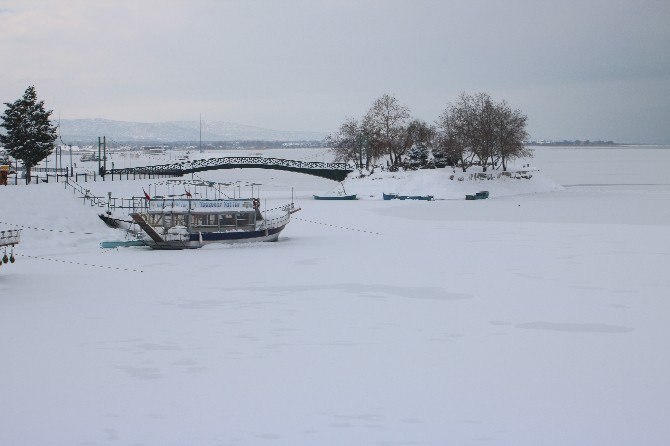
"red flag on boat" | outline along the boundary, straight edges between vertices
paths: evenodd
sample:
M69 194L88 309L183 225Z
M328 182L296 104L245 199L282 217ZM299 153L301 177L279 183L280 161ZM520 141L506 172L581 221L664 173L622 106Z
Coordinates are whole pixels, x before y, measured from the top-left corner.
M144 195L146 200L150 201L151 199L150 195L143 189Z
M185 195L190 198L192 197L192 195L189 191L185 189Z

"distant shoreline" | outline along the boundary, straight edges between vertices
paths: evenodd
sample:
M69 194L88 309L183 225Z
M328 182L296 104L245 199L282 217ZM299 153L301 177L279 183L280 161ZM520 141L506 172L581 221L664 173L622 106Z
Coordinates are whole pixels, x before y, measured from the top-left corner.
M547 144L529 143L525 146L536 148L553 148L576 149L609 149L644 148L657 148L666 149L670 148L670 144L655 143L651 144L639 143L626 143L607 145L580 145L558 144Z

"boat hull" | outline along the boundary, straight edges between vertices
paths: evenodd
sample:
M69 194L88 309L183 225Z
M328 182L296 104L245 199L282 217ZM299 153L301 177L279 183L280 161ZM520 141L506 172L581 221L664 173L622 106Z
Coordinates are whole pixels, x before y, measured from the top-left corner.
M353 195L335 196L321 196L315 195L313 196L315 200L357 200L357 196L358 195L354 194Z
M434 196L430 195L420 196L414 196L394 194L389 194L383 193L383 200L391 200L395 199L404 200L414 200L429 201L433 201L434 197Z
M191 233L188 241L176 240L167 240L163 241L145 240L145 244L153 249L164 250L197 249L209 244L219 243L228 244L232 244L256 242L272 242L277 241L280 233L286 225L275 228L269 228L266 230L227 232Z

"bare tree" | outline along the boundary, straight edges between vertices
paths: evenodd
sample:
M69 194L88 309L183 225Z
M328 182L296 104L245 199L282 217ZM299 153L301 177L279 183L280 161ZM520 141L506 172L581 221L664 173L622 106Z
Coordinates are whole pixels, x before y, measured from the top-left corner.
M454 104L448 106L438 120L439 142L438 147L449 155L455 158L464 171L477 161L482 167L483 171L487 170L489 165L495 170L502 161L504 171L510 159L528 156L532 153L525 148L524 141L527 137L526 128L527 117L518 110L512 110L504 100L496 104L487 93L480 93L470 94L462 93Z
M532 150L525 145L525 141L528 137L526 130L527 117L519 109L512 109L504 100L496 104L495 113L495 138L497 146L496 152L501 161L503 171L507 171L507 162L512 159L530 157L533 155Z
M375 156L388 155L391 167L398 167L402 160L402 157L408 149L407 142L405 138L405 127L410 116L408 108L398 102L396 98L385 93L383 96L375 100L363 119L364 126L367 130L366 133L372 138L371 143L373 150Z
M463 93L458 97L457 106L461 108L461 113L464 117L466 130L465 134L466 138L466 146L473 153L482 167L483 171L487 170L489 164L495 168L495 137L494 126L495 106L490 96L486 93L479 92L472 95Z
M369 140L372 139L368 134L364 126L357 120L353 118L347 118L335 134L328 136L328 142L332 147L336 161L345 162L354 162L361 169L364 167L369 170L370 166L374 159Z
M444 154L447 159L451 161L454 165L458 165L464 172L472 165L475 154L471 149L471 144L473 129L472 130L467 104L462 96L456 103L448 105L436 122L437 127L436 150Z
M527 117L517 109L513 109L504 101L496 102L486 93L461 93L454 103L448 104L436 122L436 128L420 120L409 121L410 117L408 108L400 104L397 99L387 94L375 100L361 121L349 117L330 139L337 159L341 161L353 161L369 170L380 158L387 157L391 168L395 169L403 166L403 158L411 148L410 157L415 165L425 163L427 149L432 149L435 160L466 170L473 165L479 164L485 172L490 167L496 170L500 164L506 171L509 160L533 155L525 146Z

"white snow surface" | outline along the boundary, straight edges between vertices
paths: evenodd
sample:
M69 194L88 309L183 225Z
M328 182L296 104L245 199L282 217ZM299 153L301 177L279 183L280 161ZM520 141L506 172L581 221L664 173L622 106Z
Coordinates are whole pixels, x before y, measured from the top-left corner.
M0 266L0 445L326 445L475 444L528 445L670 445L670 359L665 342L670 336L670 236L670 181L666 180L670 148L665 148L587 149L539 148L531 164L540 172L530 180L483 181L478 184L448 180L448 169L390 174L346 182L347 192L360 194L362 200L347 202L314 201L311 196L335 188L332 181L288 172L253 170L210 171L198 175L208 180L261 182L261 196L269 207L289 202L291 186L301 209L275 243L208 246L200 250L154 251L143 248L99 249L99 241L122 239L123 233L104 227L93 209L60 184L0 187L0 229L25 225L15 264ZM149 180L86 183L94 193L140 197ZM381 193L430 194L445 199L431 202L381 200ZM489 189L489 200L464 201L463 194ZM316 152L288 151L277 157L305 158Z

